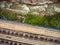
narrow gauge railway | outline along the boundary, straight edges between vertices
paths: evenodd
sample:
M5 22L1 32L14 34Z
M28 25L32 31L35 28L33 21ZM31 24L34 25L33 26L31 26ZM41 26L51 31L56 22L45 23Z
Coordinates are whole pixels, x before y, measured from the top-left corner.
M58 43L60 44L60 38L49 36L44 35L40 34L36 34L25 32L12 30L11 29L1 28L0 26L0 33L3 34L15 36L24 38L34 40L43 41L47 41L51 42Z

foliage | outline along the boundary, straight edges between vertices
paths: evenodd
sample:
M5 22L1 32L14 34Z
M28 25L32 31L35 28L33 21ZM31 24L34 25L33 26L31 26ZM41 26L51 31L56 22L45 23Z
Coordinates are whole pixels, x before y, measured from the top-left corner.
M47 15L43 16L38 16L30 14L28 14L27 13L26 18L25 22L31 24L38 25L42 26L40 25L45 26L47 26L55 28L60 28L60 13L56 13L55 15L51 15L45 16Z
M47 15L43 16L40 16L42 15L38 16L32 14L28 14L24 15L25 19L25 23L36 25L43 26L47 26L55 28L60 28L60 12L58 13L54 14L56 15L51 15L45 16ZM16 20L17 15L20 15L13 12L3 9L0 9L0 17L4 17L8 19L9 20Z
M27 13L25 22L31 24L40 25L44 25L44 23L43 23L45 19L45 17L43 16L38 16L30 14L28 14Z
M2 17L6 18L10 20L16 20L17 14L10 11L4 9L0 9L0 17Z
M60 13L55 13L57 14L53 15L52 19L50 21L51 25L54 27L60 28Z

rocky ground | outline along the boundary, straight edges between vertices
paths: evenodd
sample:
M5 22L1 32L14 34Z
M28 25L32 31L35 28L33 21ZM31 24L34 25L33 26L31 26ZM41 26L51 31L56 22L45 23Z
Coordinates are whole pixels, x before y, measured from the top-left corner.
M0 7L5 8L9 8L15 10L17 12L19 12L19 9L21 13L22 12L21 14L25 14L30 13L38 15L50 15L48 14L52 15L56 12L60 12L60 9L59 4L48 4L50 5L46 4L38 6L31 6L23 4L15 4L7 2L3 2L5 1L1 2L0 3Z

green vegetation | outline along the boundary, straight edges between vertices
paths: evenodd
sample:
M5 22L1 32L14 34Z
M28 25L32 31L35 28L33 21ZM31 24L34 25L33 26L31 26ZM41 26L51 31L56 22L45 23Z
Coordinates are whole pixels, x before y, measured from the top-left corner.
M28 14L27 13L25 22L31 24L40 25L44 25L44 23L43 23L45 19L45 17L43 16L37 16L32 14Z
M25 22L31 24L33 24L41 26L47 26L55 28L60 28L60 13L56 13L55 15L49 16L51 15L45 16L47 15L43 16L38 16L32 15L30 14L26 15L26 19Z
M12 12L5 9L0 9L0 17L3 17L9 20L16 20L17 14Z
M47 15L43 16L38 16L31 14L29 14L25 15L25 23L36 25L43 26L47 26L55 28L60 28L60 12L58 13L54 14L56 15L51 15L45 16ZM4 17L8 19L9 20L16 20L17 19L17 15L20 15L13 12L3 9L0 9L0 17Z

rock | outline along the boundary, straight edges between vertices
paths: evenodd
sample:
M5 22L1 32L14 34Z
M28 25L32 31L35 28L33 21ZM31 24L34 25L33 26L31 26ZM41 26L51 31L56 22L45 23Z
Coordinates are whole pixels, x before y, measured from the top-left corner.
M60 8L58 7L54 7L54 8L56 12L60 12Z
M39 15L39 12L33 12L30 14Z
M21 6L23 11L25 11L29 12L30 11L29 7L26 6L28 5L24 5L22 6Z

